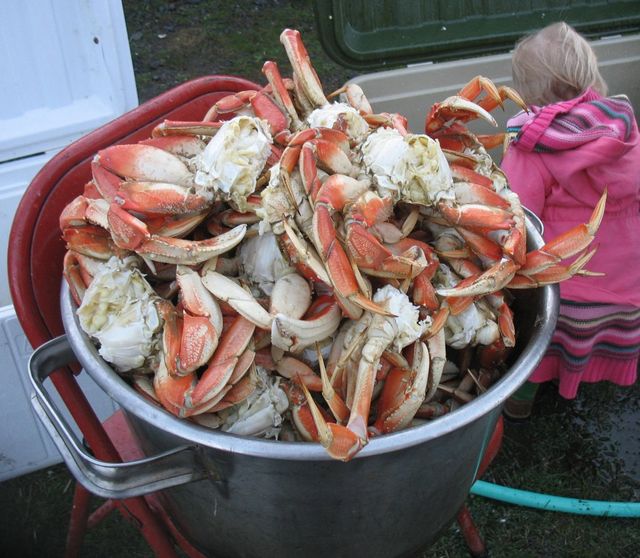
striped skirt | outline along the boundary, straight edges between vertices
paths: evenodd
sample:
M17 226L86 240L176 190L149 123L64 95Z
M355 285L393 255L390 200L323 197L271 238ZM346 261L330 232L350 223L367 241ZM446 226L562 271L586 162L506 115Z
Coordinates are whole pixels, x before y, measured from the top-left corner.
M590 383L604 381L609 381L622 386L632 385L637 379L638 358L640 353L640 307L594 303L580 303L562 299L557 326L548 349L539 366L528 380L536 383L557 380L560 395L568 399L575 398L580 382Z

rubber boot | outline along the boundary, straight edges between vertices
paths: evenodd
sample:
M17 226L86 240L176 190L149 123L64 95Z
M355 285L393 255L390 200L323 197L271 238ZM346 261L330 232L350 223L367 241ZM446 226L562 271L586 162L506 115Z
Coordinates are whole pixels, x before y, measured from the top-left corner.
M536 394L540 384L527 381L506 401L503 412L507 418L514 420L524 420L530 417L532 410Z

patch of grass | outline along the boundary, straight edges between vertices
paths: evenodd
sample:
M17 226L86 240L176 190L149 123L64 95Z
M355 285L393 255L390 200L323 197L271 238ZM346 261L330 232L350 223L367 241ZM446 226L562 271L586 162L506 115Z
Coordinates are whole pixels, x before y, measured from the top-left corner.
M275 0L223 2L212 0L203 0L196 2L180 2L125 0L124 5L139 98L143 102L187 80L210 74L229 74L266 84L260 69L266 60L274 60L280 67L283 75L290 75L290 67L279 37L282 30L289 27L300 31L326 92L335 90L358 73L332 62L322 49L316 29L313 2L309 0Z
M0 483L0 504L3 510L3 519L0 523L0 556L27 558L58 557L64 555L69 520L75 485L75 481L63 464ZM125 557L130 558L151 558L153 554L137 529L117 512L113 512L96 527L87 531L80 556L95 558ZM93 510L105 501L96 497L91 501Z
M505 433L501 450L483 480L511 487L566 497L610 501L639 501L640 485L638 471L634 468L640 453L637 431L640 405L640 383L626 389L604 383L581 386L579 395L573 402L561 399L552 385L543 386L530 420L522 423L505 422ZM492 558L523 557L574 557L597 556L602 557L635 556L640 545L640 532L637 519L593 517L529 509L471 495L468 504L475 521L487 543ZM466 557L466 548L455 525L421 558ZM636 427L636 436L622 444L612 444L612 435L623 426ZM636 461L621 459L627 449L636 456ZM622 426L620 417L632 417Z

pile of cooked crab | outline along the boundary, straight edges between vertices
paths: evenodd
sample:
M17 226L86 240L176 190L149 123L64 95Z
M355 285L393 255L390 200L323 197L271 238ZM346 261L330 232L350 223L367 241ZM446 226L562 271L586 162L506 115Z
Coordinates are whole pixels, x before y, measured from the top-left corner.
M488 151L502 142L505 135L477 136L466 125L477 117L496 124L489 111L509 100L527 109L516 92L480 76L428 112L424 134L410 133L405 116L374 112L360 88L351 84L326 97L298 31L287 29L280 36L292 68L292 78L283 77L274 61L263 64L267 86L222 98L197 122L164 121L153 130L152 137L136 144L111 146L98 152L92 163L92 179L63 212L59 221L67 248L63 272L76 303L80 326L98 346L100 355L146 397L178 417L233 434L320 442L334 459L349 460L374 437L447 414L487 389L504 371L506 357L516 342L511 290L535 288L581 274L594 251L589 248L604 211L604 197L589 220L539 249L527 254L524 210Z

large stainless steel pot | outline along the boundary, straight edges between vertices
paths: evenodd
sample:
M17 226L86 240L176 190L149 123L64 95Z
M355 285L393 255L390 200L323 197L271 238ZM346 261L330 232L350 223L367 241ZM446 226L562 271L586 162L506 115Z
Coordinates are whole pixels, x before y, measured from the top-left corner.
M163 489L163 497L172 519L189 541L207 555L223 557L293 556L386 558L407 555L427 546L451 523L468 494L482 456L505 401L528 377L544 354L555 326L560 297L556 286L518 292L515 304L519 349L507 374L486 393L450 414L426 424L374 439L349 464L331 460L319 444L259 440L213 431L170 415L142 398L101 359L93 345L78 326L74 307L67 290L63 285L62 314L67 335L54 340L35 351L29 364L34 391L32 402L76 479L91 491L105 497L129 497ZM96 461L83 449L44 388L43 381L52 370L76 358L90 375L123 409L148 459L119 465ZM528 222L529 250L542 246L542 238Z

